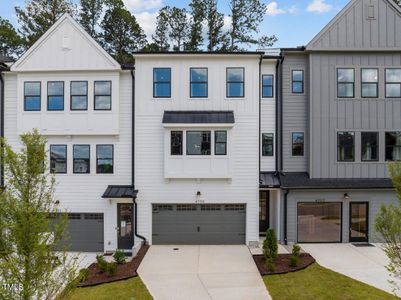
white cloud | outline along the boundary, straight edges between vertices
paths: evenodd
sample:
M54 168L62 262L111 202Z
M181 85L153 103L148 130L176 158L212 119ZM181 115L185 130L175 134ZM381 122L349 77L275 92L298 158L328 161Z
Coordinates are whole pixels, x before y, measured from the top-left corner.
M134 14L138 22L144 31L147 37L148 41L151 41L152 37L152 35L155 31L156 27L156 20L158 13L156 12L157 13L141 12L143 13Z
M160 8L162 5L162 0L124 0L124 2L128 9L132 10L133 11L140 11L153 9Z
M224 24L222 28L223 31L227 31L230 30L232 22L232 18L230 16L224 15Z
M284 14L287 12L283 9L278 8L278 3L274 1L270 3L266 6L266 14L272 16L278 15L280 14Z
M307 10L309 12L311 12L320 14L328 12L332 10L333 8L333 6L329 4L326 3L325 0L314 0L308 5Z

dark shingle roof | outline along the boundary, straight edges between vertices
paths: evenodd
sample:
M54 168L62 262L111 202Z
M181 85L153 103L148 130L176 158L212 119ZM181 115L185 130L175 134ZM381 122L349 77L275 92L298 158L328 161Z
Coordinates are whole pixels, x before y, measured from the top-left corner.
M163 117L163 123L178 124L231 124L235 123L234 115L233 111L165 111Z
M134 186L130 185L109 185L106 190L102 196L102 198L136 198L137 192L138 194L138 190L135 190Z
M260 188L265 188L280 187L280 179L278 173L274 172L261 172L260 175Z

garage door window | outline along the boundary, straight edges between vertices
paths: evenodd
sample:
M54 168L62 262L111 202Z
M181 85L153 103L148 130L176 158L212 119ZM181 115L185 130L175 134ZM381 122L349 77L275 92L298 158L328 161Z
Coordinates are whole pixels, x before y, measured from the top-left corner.
M341 242L342 214L342 203L338 202L333 203L298 203L297 209L298 213L298 242L303 243L334 242Z

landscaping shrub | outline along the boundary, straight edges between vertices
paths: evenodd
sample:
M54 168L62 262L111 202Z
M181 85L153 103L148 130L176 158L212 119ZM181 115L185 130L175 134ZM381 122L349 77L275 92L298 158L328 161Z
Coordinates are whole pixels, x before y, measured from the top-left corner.
M114 260L117 264L124 264L126 261L125 253L121 250L116 250L116 251L113 256Z
M97 262L97 266L101 272L105 273L111 276L115 274L117 269L117 264L113 262L107 262L102 255L97 255L96 258Z
M301 249L299 245L295 244L294 243L292 250L292 255L290 259L290 267L297 267Z
M263 253L266 260L266 266L269 271L274 271L274 260L277 258L278 254L278 243L275 232L273 229L268 229L266 232L266 237L263 243Z
M111 263L107 263L107 268L106 273L110 276L114 275L116 273L117 269L117 264L113 262L109 262Z

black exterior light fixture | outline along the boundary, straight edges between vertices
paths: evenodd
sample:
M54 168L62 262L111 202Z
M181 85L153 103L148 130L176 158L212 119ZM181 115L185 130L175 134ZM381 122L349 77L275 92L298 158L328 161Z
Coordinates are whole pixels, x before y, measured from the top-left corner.
M344 197L345 200L347 200L351 198L348 194L349 193L344 193L343 197Z

